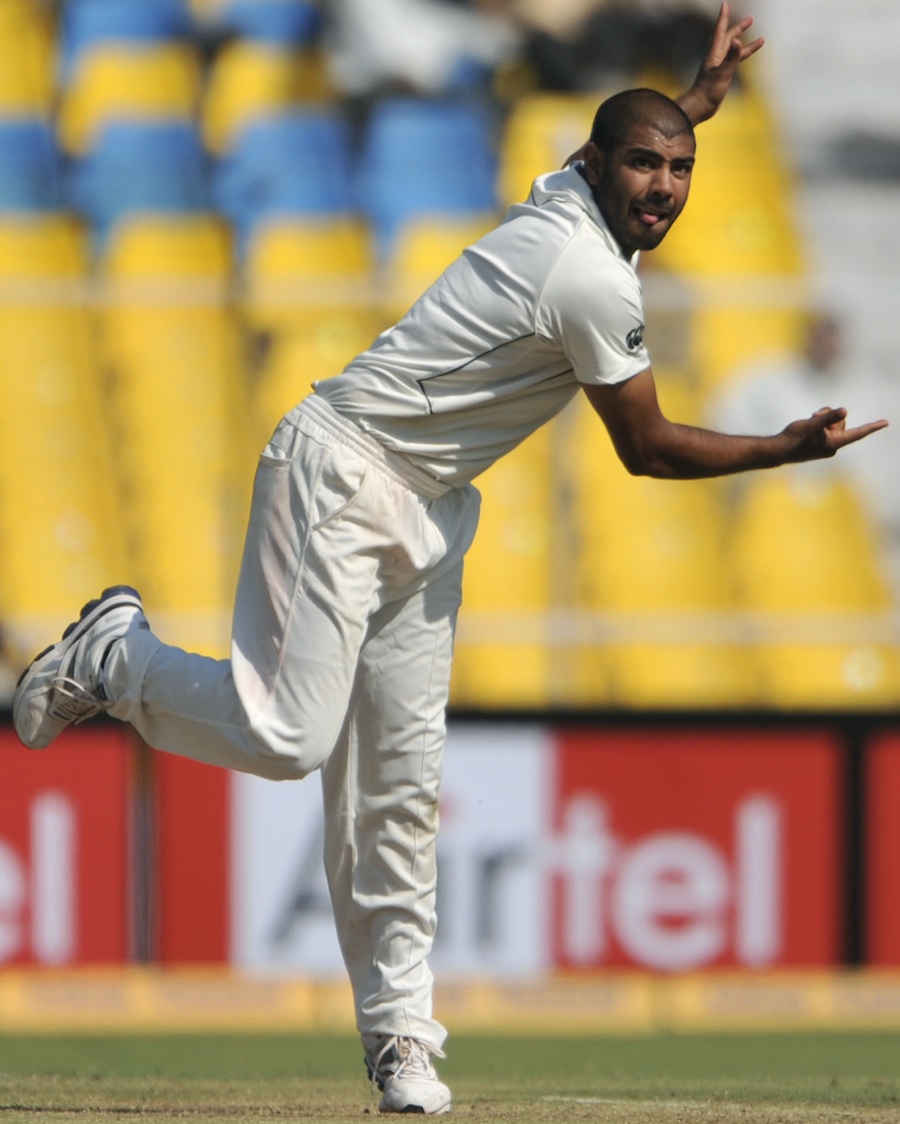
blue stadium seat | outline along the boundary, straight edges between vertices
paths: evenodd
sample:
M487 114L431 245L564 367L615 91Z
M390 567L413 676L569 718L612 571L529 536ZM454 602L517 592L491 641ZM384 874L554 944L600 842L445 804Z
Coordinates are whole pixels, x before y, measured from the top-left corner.
M44 120L28 118L0 119L0 210L53 210L61 204L61 176L59 155L50 126Z
M62 78L65 82L75 66L81 53L98 42L107 41L141 43L149 43L183 38L191 34L192 26L184 0L70 0L62 8L59 35L60 65Z
M305 0L233 0L223 5L217 21L221 30L247 38L264 40L284 44L300 45L311 43L319 31L321 10L318 4Z
M341 117L327 110L300 110L253 122L242 131L232 150L215 166L212 182L213 203L232 223L242 244L256 222L265 216L275 214L332 214L352 211L355 205L349 128Z
M124 214L137 211L190 212L207 210L209 205L206 160L196 128L184 121L134 121L114 120L104 126L93 149L74 165L68 184L67 201L73 209L83 214L91 224L98 242L102 243L114 222Z
M405 219L414 215L471 212L489 212L497 209L497 162L491 123L485 112L475 104L464 101L434 101L410 98L391 98L376 105L369 119L356 172L357 205L374 227L382 256L389 251L395 235Z

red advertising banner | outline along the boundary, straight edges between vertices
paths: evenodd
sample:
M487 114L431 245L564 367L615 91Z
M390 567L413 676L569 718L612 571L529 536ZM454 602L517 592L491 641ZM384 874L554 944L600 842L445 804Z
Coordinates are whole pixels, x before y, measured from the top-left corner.
M715 967L827 966L839 962L842 853L839 744L833 734L786 729L698 729L576 731L559 734L553 830L559 859L553 880L553 960L562 967L590 969L611 966L673 971Z
M3 780L0 789L0 965L47 965L56 966L123 962L129 958L129 792L131 743L125 731L96 725L67 731L50 750L35 753L24 749L10 729L0 729L0 756Z
M900 733L893 732L874 736L869 747L866 772L867 777L865 810L863 819L865 827L867 874L866 884L867 914L865 921L867 964L880 967L900 967Z
M230 774L227 770L148 750L152 755L150 764L154 790L156 853L155 879L156 899L156 956L162 963L225 963L230 957L230 865L229 842L231 830Z

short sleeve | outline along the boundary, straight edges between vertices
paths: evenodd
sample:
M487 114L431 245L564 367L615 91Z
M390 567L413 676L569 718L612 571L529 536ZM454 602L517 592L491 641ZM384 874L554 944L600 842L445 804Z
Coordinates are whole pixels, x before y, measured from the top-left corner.
M537 332L560 343L579 382L589 384L614 384L632 377L650 366L650 357L644 342L644 314L640 284L631 264L613 253L593 235L583 232L572 239L557 260L546 282L537 311Z

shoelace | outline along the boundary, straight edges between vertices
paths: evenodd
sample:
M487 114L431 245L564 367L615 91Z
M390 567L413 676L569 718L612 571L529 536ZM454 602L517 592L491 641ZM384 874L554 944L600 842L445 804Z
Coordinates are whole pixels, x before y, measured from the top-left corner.
M382 1084L387 1077L422 1077L432 1080L437 1079L431 1060L432 1053L440 1057L446 1056L440 1051L429 1047L417 1040L409 1037L393 1036L386 1039L375 1057L371 1062L371 1081L377 1085ZM393 1058L388 1059L388 1067L382 1072L382 1064L392 1050L396 1059L396 1065Z
M53 698L50 710L55 717L70 723L79 724L106 709L106 704L84 688L77 680L62 675L52 681Z

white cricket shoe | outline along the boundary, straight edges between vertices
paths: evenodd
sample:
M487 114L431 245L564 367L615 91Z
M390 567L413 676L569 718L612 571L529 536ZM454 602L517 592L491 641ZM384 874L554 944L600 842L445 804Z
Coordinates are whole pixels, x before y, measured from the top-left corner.
M17 735L23 744L30 749L45 749L70 723L78 723L107 708L110 704L104 693L101 676L110 645L135 628L149 629L139 593L127 585L105 589L98 599L88 602L82 609L78 620L67 627L60 641L41 652L24 671L17 685L13 701L13 719Z
M383 1093L379 1108L380 1113L413 1113L433 1115L451 1112L451 1093L449 1088L439 1080L431 1060L432 1055L444 1057L442 1052L410 1037L384 1036L375 1047L366 1053L366 1065L370 1078Z

